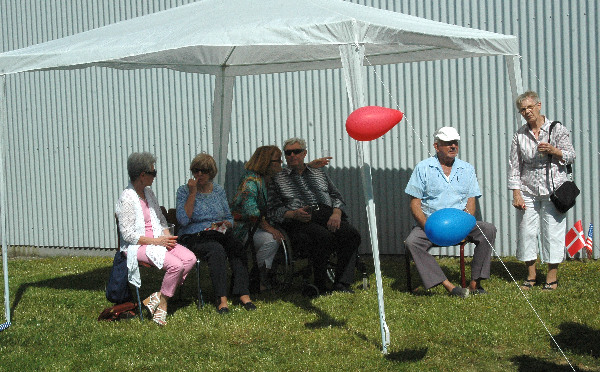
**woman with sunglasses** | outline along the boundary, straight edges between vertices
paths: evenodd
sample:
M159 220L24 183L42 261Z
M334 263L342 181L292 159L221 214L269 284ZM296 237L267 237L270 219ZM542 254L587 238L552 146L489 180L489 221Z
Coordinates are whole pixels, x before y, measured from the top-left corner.
M259 223L252 238L256 253L257 276L252 275L254 280L259 275L260 283L257 288L253 285L254 290L261 292L272 290L271 275L271 267L280 243L283 239L282 233L271 225L266 218L267 206L267 186L272 176L281 171L282 151L276 146L260 146L245 165L246 171L240 179L236 193L231 204L231 208L235 222L234 233L240 241L246 241L252 229Z
M127 256L129 282L139 288L141 284L138 261L153 266L166 270L160 291L153 293L143 302L153 317L153 321L160 325L166 325L167 305L169 298L173 296L177 286L182 284L196 261L194 254L182 245L177 244L177 237L170 234L165 217L162 213L156 196L150 187L157 175L155 168L156 157L149 153L132 153L127 160L127 166L130 182L128 186L122 193L116 205L116 214L119 224L120 248Z
M231 233L233 221L224 189L213 180L217 173L216 163L212 156L205 153L200 153L192 160L190 168L193 178L189 179L187 184L180 186L177 192L177 200L176 211L177 219L181 226L179 232L179 241L195 253L198 258L207 262L216 298L216 308L221 315L229 312L227 300L227 259L231 267L233 286L232 294L238 297L241 304L247 311L256 309L249 296L249 281L247 256L240 241Z
M240 241L246 241L252 228L259 223L252 238L256 253L256 264L260 281L258 292L273 290L271 267L279 246L283 238L282 233L271 225L266 217L267 213L267 186L273 176L282 170L282 152L276 145L258 147L245 166L246 172L241 176L236 193L231 204L231 208L235 223L233 232ZM331 157L327 157L314 160L307 165L313 168L319 168L328 164Z

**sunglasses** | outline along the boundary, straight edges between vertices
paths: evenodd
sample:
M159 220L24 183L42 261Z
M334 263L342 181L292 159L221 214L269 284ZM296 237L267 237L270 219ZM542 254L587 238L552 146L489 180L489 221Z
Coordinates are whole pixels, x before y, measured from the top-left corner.
M292 154L296 154L296 155L300 154L306 150L302 149L292 149L290 150L285 150L284 152L286 156L291 156Z
M192 168L191 171L194 174L198 173L205 174L209 175L211 171L209 170L211 169L201 168Z
M152 170L154 171L144 171L144 173L145 173L152 176L152 177L156 177L157 175L157 170Z

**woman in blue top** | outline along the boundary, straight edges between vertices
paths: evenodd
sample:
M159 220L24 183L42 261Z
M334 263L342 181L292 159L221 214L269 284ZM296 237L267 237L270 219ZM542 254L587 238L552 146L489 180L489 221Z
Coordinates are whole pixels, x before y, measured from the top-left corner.
M247 256L240 241L235 238L231 231L233 221L224 189L219 185L212 182L217 173L216 161L209 155L201 152L191 161L190 170L194 178L188 180L188 184L180 186L177 192L177 219L181 226L178 239L201 259L207 262L216 297L217 311L222 314L228 313L227 295L227 258L231 267L233 284L232 295L238 296L241 303L246 310L252 310L256 309L249 296L249 281Z

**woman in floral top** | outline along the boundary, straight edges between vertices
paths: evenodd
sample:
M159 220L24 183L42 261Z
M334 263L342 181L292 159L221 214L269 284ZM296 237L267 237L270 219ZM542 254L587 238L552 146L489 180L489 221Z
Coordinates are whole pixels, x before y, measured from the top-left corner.
M268 278L271 274L270 272L279 244L283 239L283 235L266 220L267 200L267 185L273 175L281 171L282 155L281 150L276 146L262 146L257 149L245 165L246 171L242 176L238 185L237 192L232 201L231 208L235 223L233 232L240 240L246 241L249 230L258 222L259 224L253 237L254 245L256 249L257 263L261 279L260 290L264 291L271 288Z

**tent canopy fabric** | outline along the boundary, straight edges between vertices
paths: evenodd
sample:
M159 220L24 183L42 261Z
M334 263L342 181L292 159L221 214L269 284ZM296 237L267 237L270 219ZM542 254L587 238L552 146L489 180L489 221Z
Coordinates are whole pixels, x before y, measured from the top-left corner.
M4 100L4 75L35 70L77 69L95 66L121 69L166 68L186 72L211 74L216 76L213 106L213 154L220 169L225 169L231 117L231 106L235 76L319 69L343 68L351 108L356 109L365 105L363 66L365 57L370 65L498 55L506 55L510 82L514 97L521 88L517 37L451 25L338 0L203 0L191 4L117 23L64 38L0 54L0 103ZM385 320L376 223L368 143L357 143L371 242L376 274L383 352L387 353L389 333ZM2 248L4 259L7 254L5 200L1 199ZM6 108L0 106L0 130L4 132L7 124ZM3 169L3 152L5 147L0 143L0 169ZM4 175L0 173L1 194L5 195ZM5 300L8 301L8 280L5 280ZM224 179L224 172L219 172L220 180ZM10 324L10 311L5 314ZM8 278L6 263L3 271Z
M317 69L341 68L339 45L350 44L365 45L365 55L372 65L493 55L518 55L516 37L442 23L338 0L296 0L292 1L272 0L203 0L197 2L21 49L0 54L0 75L34 70L82 68L96 66L124 69L155 68L168 68L181 71L231 76Z

